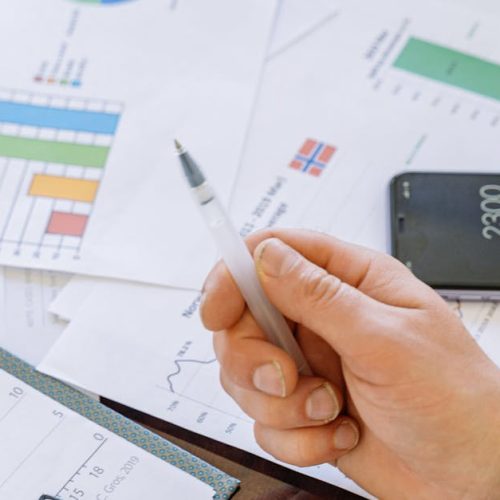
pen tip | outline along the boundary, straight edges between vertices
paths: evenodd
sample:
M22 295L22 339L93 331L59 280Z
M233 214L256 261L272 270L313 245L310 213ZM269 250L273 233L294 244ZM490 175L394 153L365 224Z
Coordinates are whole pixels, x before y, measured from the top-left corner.
M174 139L174 143L177 151L179 153L183 153L184 151L184 149L180 142L176 139Z

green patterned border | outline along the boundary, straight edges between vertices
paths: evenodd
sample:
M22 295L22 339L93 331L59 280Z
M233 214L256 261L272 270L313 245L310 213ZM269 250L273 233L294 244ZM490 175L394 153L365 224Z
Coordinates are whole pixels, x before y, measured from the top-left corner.
M217 492L213 499L220 500L229 499L239 487L239 481L163 438L144 428L73 388L59 381L38 372L28 364L4 350L0 348L0 368L6 371L41 392L81 415L169 463L210 485Z

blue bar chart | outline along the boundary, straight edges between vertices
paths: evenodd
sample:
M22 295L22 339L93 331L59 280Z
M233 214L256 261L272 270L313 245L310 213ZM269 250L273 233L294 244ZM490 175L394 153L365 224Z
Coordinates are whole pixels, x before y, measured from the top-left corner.
M22 125L57 129L60 130L74 130L74 131L113 135L118 125L119 115L114 113L56 108L46 106L12 102L4 100L0 102L0 122L7 122Z
M0 90L0 253L14 255L29 255L36 258L58 258L63 254L67 257L78 258L84 236L93 208L118 126L122 109L121 104L105 101L63 98L12 90Z

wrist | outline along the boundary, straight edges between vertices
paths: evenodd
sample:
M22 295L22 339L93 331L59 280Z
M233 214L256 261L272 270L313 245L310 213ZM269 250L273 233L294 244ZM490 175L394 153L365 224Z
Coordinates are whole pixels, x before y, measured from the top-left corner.
M455 436L455 446L450 446L447 471L438 479L426 486L433 494L422 498L440 498L452 500L492 500L498 498L500 490L500 370L492 363L488 368L482 365L483 373L469 394L466 405L468 409L467 414L457 415L457 421L469 421Z
M484 498L496 498L500 493L500 383L499 385L499 389L497 393L497 404L493 406L494 408L494 412L492 412L492 424L494 427L491 438L490 449L492 450L492 454L490 458L490 471L489 475L490 479L488 488L485 491Z
M498 498L500 490L500 369L493 370L492 390L488 397L479 402L478 411L484 414L484 432L479 444L477 452L475 456L478 460L476 477L472 480L469 488L463 498L467 500L473 500ZM474 454L470 459L474 460Z

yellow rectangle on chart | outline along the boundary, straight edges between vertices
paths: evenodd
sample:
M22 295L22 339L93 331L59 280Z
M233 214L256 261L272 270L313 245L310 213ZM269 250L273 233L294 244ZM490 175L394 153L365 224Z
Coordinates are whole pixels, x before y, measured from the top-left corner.
M95 199L99 185L99 181L55 176L40 174L34 174L32 182L29 191L29 195L34 196L45 197L57 199L63 199L75 201L92 203Z

